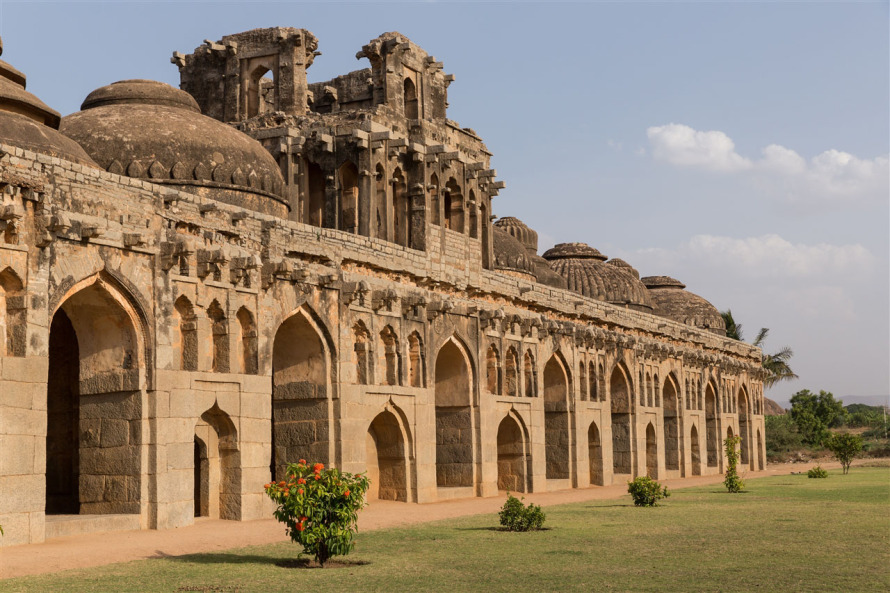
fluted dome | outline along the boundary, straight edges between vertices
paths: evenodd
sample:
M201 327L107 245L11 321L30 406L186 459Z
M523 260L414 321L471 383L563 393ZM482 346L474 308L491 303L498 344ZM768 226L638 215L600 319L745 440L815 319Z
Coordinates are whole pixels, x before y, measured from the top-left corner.
M494 226L508 233L519 241L531 255L537 254L538 244L538 234L520 220L514 217L503 217L494 222Z
M164 83L146 80L125 80L97 89L88 95L79 112L62 118L61 131L81 144L87 152L100 166L108 171L174 187L195 194L267 214L286 217L289 208L284 196L284 181L275 159L254 139L228 125L202 115L196 101L187 93Z
M60 118L60 114L50 108L38 98L26 90L26 76L4 61L0 60L0 142L27 150L94 167L97 165L76 142L58 132ZM0 41L0 54L2 54L2 41Z
M653 303L645 286L631 274L618 266L605 264L607 257L595 249L583 243L562 243L544 253L544 258L549 261L550 266L566 280L567 288L592 298L646 312L653 312Z
M534 266L530 260L525 247L515 238L511 235L495 226L492 233L493 241L494 263L494 268L524 275L528 275L534 277Z
M606 263L633 275L636 279L640 279L640 275L638 271L632 266L624 260L619 258L611 258Z
M655 313L678 322L704 329L719 335L725 335L725 323L717 308L700 296L685 290L685 285L676 279L666 276L651 276L642 278L642 282L648 289L655 305Z

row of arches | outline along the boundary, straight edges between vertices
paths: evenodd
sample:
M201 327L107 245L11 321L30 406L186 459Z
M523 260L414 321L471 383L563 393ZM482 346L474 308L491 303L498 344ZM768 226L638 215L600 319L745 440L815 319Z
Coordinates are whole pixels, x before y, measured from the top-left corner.
M258 374L258 356L257 329L254 316L246 307L240 307L235 315L239 333L235 341L233 354L229 320L225 311L215 298L203 313L209 327L207 334L202 336L202 324L196 309L186 295L180 295L174 303L174 325L178 328L173 341L174 358L180 370L192 371L205 370L222 373L234 372L244 374ZM200 352L203 348L209 349L209 368L202 368Z
M537 397L537 369L534 355L529 348L524 352L521 367L517 350L513 345L507 348L503 361L496 345L491 344L486 353L486 389L489 393L514 397Z
M358 320L353 327L354 362L356 371L355 382L362 385L374 384L395 386L426 387L426 369L425 350L423 346L423 339L418 331L410 332L407 341L407 347L403 347L398 335L391 325L386 325L380 332L375 346L369 330L362 320ZM404 358L407 351L407 362Z

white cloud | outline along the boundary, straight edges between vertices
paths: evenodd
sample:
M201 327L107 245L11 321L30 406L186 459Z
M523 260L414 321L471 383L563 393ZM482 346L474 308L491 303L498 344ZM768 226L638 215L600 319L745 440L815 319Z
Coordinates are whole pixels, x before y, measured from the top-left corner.
M698 131L686 125L672 123L667 125L647 128L647 133L654 157L676 165L701 167L710 170L731 172L751 168L751 162L735 152L734 142L722 131Z
M870 159L862 159L848 153L833 149L822 152L808 161L794 150L773 143L762 149L760 159L752 160L737 153L732 139L722 131L698 131L686 125L672 123L667 125L647 128L647 133L654 158L682 167L693 167L724 173L742 173L752 177L761 191L770 194L779 194L792 201L803 202L825 201L846 203L867 200L886 200L890 192L890 159L885 155Z
M632 258L643 258L658 266L676 265L682 268L697 267L711 270L720 269L749 279L766 278L809 279L814 280L859 277L873 273L876 261L875 257L861 244L835 245L825 243L807 244L799 243L795 244L775 234L768 234L756 237L738 238L709 235L697 235L673 249L657 248L640 250ZM671 271L665 270L661 272L670 275Z

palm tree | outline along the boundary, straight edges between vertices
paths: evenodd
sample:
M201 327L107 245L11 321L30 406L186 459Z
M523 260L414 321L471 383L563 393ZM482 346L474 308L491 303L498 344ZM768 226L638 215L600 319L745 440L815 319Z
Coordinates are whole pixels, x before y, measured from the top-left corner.
M790 380L798 378L789 365L793 352L790 347L786 346L775 353L771 354L762 353L762 366L766 374L763 380L764 386L768 388L783 380ZM727 337L738 340L743 342L742 324L735 322L730 309L720 312L725 322ZM761 328L751 345L762 349L769 332L769 328Z

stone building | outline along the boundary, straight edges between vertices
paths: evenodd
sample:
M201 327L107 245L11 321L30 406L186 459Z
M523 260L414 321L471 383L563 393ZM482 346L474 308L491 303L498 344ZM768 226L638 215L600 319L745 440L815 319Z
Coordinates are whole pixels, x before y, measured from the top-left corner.
M318 53L315 36L303 29L269 28L228 36L172 58L181 75L181 89L146 80L119 81L91 92L78 112L63 118L25 89L25 75L0 61L0 522L6 533L0 545L25 543L88 529L166 529L191 524L198 515L245 521L270 515L261 486L300 457L371 475L373 498L419 503L455 498L605 485L647 474L661 479L723 472L722 441L726 435L740 435L742 467L762 470L765 456L760 351L726 336L717 309L667 276L642 278L630 265L580 243L563 243L539 256L536 233L514 218L493 219L493 199L504 186L490 166L490 154L476 133L446 118L447 90L453 79L438 61L399 33L385 33L360 49L371 66L322 83L307 83L306 71Z

